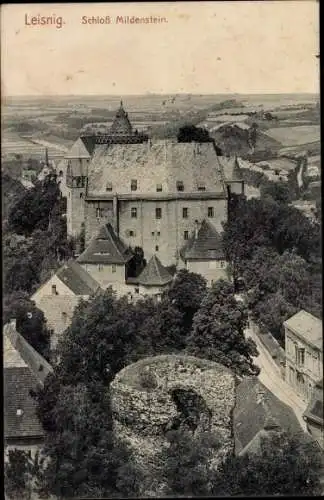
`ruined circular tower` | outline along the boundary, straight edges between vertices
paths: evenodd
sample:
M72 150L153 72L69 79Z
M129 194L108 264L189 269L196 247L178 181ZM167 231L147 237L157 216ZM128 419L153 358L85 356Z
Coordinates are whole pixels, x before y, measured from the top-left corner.
M186 418L193 432L208 431L218 438L221 445L212 460L212 466L216 468L220 462L227 454L232 452L234 447L232 414L235 403L235 376L229 369L217 363L195 357L182 355L162 355L144 359L126 367L117 374L111 385L112 407L115 431L118 437L126 443L134 453L134 460L141 465L147 476L147 481L143 481L141 494L150 496L163 491L164 482L163 473L163 464L158 461L162 449L169 446L166 436L167 431L176 428L182 418L186 416L186 403L190 404L190 419Z

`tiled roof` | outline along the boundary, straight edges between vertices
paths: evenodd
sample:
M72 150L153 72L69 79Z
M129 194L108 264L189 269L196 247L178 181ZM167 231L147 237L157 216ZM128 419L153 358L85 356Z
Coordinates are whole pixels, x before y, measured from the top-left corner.
M43 384L48 374L53 371L52 367L24 338L24 337L17 332L14 326L10 324L5 325L3 331L4 337L7 337L7 341L5 343L9 340L11 344L13 349L16 349L27 366L32 372L38 383ZM4 364L8 363L4 357ZM6 350L3 355L6 356Z
M166 194L183 195L187 193L197 193L200 186L204 186L207 192L217 193L221 196L226 196L222 174L218 166L216 152L212 143L179 143L167 140L160 140L136 144L96 144L93 156L88 168L88 197L107 196L106 186L110 182L113 192L120 194L137 196L144 194L163 198ZM131 191L131 180L137 180L137 191ZM183 192L178 192L177 182L183 182ZM156 192L157 183L162 185L162 192Z
M9 338L5 333L3 336L3 358L4 368L17 367L27 367L26 363L23 359L18 351L14 347Z
M254 442L253 447L258 445L262 436L268 431L269 423L272 419L283 430L300 435L303 431L292 409L283 403L254 377L250 377L243 380L237 387L237 397L233 415L234 421L234 432L236 453L239 453L261 432Z
M212 224L208 220L203 220L197 234L194 233L190 239L186 243L181 250L181 257L185 260L221 260L225 258L222 243L221 237Z
M293 316L284 322L284 326L290 329L300 337L309 343L321 350L323 350L323 338L322 321L311 314L303 310L301 310Z
M4 439L18 439L22 437L42 437L44 433L41 425L36 415L36 403L30 395L30 390L35 390L37 386L37 380L28 367L6 367L4 371Z
M77 261L71 259L65 264L57 271L56 275L75 295L80 296L86 296L91 295L97 291L100 287L99 283L86 271L82 267Z
M90 242L88 246L82 254L78 257L77 261L81 264L125 264L131 259L133 255L131 251L121 240L115 233L110 223L101 227L98 233Z
M156 255L153 255L144 269L137 279L138 283L145 286L162 286L172 281L173 278L166 268L162 264Z

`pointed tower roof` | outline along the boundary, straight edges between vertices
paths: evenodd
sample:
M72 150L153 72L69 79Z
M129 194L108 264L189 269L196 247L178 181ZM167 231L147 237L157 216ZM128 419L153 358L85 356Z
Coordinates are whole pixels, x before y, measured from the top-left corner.
M162 264L156 255L153 255L144 269L137 279L138 283L145 286L162 286L167 284L171 282L173 278L166 268Z
M97 234L90 242L88 246L85 250L76 261L80 264L126 264L131 259L133 255L131 251L115 233L110 223L108 223L100 228L99 232Z
M232 178L234 180L242 180L242 177L241 168L236 154L235 156L233 169Z
M88 149L86 146L85 142L85 138L78 138L66 155L65 158L84 158L88 159L90 158L90 154Z
M189 239L180 252L181 256L184 260L204 260L223 259L225 258L222 244L221 236L210 222L204 219L199 229L195 231L194 235Z
M115 118L111 126L110 130L111 134L124 135L132 134L132 126L129 120L128 115L125 111L123 107L123 103L121 100L120 105L120 106L115 116Z

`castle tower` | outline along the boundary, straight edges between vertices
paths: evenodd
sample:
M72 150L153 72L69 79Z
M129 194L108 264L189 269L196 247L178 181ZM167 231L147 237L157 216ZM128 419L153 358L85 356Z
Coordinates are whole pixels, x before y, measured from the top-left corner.
M112 134L121 135L128 135L132 134L132 126L130 122L128 117L128 113L126 113L123 107L123 103L124 102L120 101L120 106L117 112L113 123L110 129L110 133Z
M89 146L84 138L80 138L79 137L65 157L67 161L66 181L67 191L67 231L70 236L76 237L80 235L83 225L85 217L85 204L84 200L86 192L88 170L88 166L91 156L88 148Z

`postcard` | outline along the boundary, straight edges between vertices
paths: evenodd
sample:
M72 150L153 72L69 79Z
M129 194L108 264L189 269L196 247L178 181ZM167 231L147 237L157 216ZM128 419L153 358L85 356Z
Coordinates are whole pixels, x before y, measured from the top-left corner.
M316 0L244 1L191 2L7 3L1 6L1 134L4 414L4 486L6 499L35 499L323 495L323 373L321 199L319 4Z

